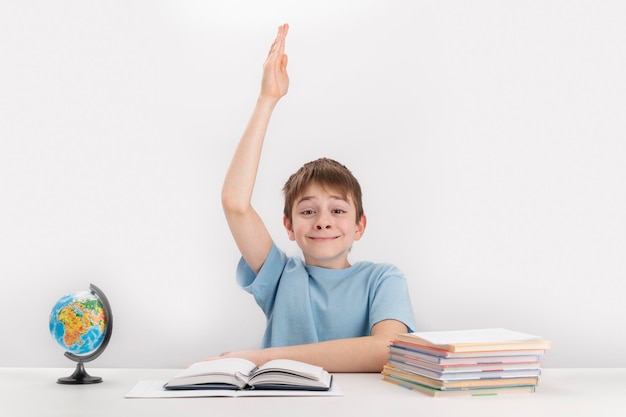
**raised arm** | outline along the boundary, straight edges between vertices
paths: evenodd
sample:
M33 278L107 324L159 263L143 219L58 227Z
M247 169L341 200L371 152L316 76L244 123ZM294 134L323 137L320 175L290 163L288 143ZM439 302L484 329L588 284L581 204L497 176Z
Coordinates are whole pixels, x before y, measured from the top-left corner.
M252 206L251 200L256 178L264 140L272 113L279 100L288 92L289 79L286 71L287 61L287 56L284 52L285 48L285 40L288 30L288 24L279 27L277 35L264 64L261 91L248 124L239 142L223 183L222 194L222 205L230 230L243 257L253 271L258 272L270 251L272 242L270 235L262 220Z

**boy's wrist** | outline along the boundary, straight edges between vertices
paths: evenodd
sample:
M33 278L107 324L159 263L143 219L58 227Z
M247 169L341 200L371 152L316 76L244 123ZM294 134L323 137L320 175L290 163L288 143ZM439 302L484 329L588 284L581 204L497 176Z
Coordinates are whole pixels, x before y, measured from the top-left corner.
M274 108L278 102L280 98L277 98L269 96L259 95L258 99L257 97L257 102L259 105L268 106L272 108Z

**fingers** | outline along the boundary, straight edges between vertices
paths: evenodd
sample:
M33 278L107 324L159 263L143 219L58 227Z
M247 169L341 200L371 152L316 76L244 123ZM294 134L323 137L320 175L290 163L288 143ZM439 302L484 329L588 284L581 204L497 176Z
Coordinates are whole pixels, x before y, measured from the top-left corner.
M289 28L288 24L284 24L278 27L278 32L263 66L263 76L261 86L261 95L275 99L279 99L287 93L289 82L286 68L288 60L287 55L284 53L285 49L285 39Z
M288 32L289 26L288 24L284 24L279 26L277 35L271 47L268 55L276 54L281 57L284 52L285 44L285 39Z

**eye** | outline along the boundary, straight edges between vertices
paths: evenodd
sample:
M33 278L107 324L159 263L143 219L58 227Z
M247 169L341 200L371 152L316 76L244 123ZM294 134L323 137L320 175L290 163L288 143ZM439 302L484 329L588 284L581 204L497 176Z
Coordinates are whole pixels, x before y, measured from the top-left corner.
M311 215L315 214L315 211L310 209L305 210L301 211L301 214L304 215Z
M335 209L331 211L334 214L342 214L347 213L347 211L342 209Z

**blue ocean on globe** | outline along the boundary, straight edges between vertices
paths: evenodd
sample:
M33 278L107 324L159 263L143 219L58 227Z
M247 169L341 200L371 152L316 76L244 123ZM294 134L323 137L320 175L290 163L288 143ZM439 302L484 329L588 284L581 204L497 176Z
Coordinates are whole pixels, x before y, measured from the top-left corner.
M96 350L102 344L106 332L107 320L101 300L93 293L85 291L68 294L59 299L51 311L49 322L50 333L57 343L65 350L78 355L86 355Z

